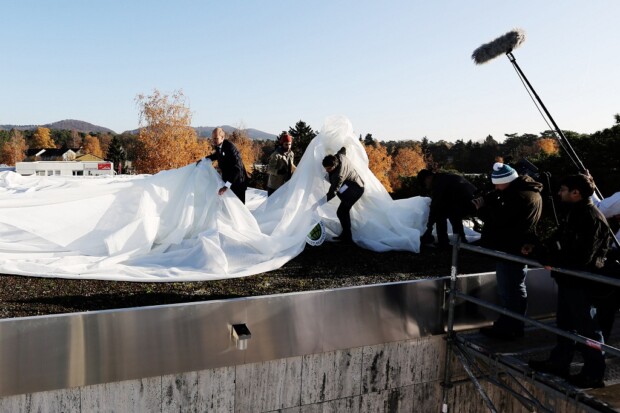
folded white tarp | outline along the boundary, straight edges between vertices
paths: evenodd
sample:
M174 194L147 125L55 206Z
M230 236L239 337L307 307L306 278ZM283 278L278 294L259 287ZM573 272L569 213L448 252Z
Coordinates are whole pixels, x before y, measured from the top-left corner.
M263 191L248 190L246 208L230 190L220 197L216 192L224 183L208 161L152 175L86 178L23 176L10 172L0 172L0 273L47 277L135 281L185 281L210 280L251 275L278 268L299 254L306 245L306 235L320 219L325 225L329 238L341 232L336 213L338 198L320 207L316 205L329 188L321 162L325 155L335 153L343 146L365 183L365 194L352 210L353 236L358 245L374 251L402 250L419 252L419 237L428 217L429 199L420 197L394 201L368 168L368 159L348 120L343 117L332 117L327 120L319 135L310 143L291 180L267 199Z

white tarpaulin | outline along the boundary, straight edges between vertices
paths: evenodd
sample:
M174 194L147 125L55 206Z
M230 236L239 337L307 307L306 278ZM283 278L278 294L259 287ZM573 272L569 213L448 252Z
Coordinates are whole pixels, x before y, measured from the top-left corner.
M354 241L362 247L376 251L401 250L419 252L419 238L428 217L429 198L418 197L394 201L368 168L368 160L363 147L354 134L350 123L345 117L332 117L327 120L319 135L311 142L290 181L267 199L263 191L248 190L246 208L230 190L218 197L217 190L224 184L209 160L150 176L86 178L23 176L10 172L0 172L0 273L49 277L135 281L186 281L209 280L245 276L264 272L278 268L299 254L306 245L306 235L319 220L323 221L330 237L339 234L341 229L336 214L339 199L317 208L317 201L326 194L328 187L321 161L325 155L336 153L343 145L365 184L365 194L351 211Z
M609 220L616 216L620 216L620 192L616 192L611 196L602 200L602 201L597 200L597 206L603 215ZM616 238L620 239L620 230L616 234Z

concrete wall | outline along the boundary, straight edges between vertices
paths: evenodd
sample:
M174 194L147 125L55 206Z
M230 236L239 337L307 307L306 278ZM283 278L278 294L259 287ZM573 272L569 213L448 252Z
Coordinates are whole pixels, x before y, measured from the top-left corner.
M270 361L171 375L23 395L10 396L0 399L0 412L195 412L284 412L291 413L322 412L354 412L439 411L441 394L439 383L445 349L444 340L439 336L282 359Z
M319 413L440 412L442 404L442 382L445 351L445 341L441 335L423 338L323 353L193 372L23 395L10 396L0 399L0 413L26 412L30 413L63 412L67 413L108 412L199 412L243 413L252 412ZM487 409L471 383L464 382L451 388L448 412L483 412ZM528 411L514 397L492 385L482 382L499 412L524 412ZM576 413L584 411L571 400L548 395L531 383L525 381L524 386L555 411ZM464 377L457 367L455 379Z

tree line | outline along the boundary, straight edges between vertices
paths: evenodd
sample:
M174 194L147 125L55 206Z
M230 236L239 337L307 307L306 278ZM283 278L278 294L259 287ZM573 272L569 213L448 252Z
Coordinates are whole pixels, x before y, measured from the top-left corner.
M0 130L0 163L12 165L25 159L27 148L82 148L82 153L89 153L121 165L122 170L137 173L154 173L187 165L211 153L212 149L209 138L201 138L191 126L191 111L181 90L167 96L156 89L149 95L138 95L135 100L139 110L139 130L138 134L87 133L65 130L52 130L41 127L34 130ZM489 136L479 141L465 140L431 142L425 137L419 140L381 141L368 134L359 138L368 156L370 169L393 197L400 198L421 194L415 177L421 169L443 170L472 175L488 174L494 161L500 156L506 163L515 164L523 158L538 169L558 178L578 170L559 146L555 131L548 130L535 134L506 134L502 143ZM593 177L604 196L620 190L620 172L618 164L620 157L620 115L616 113L614 125L591 134L562 131ZM267 180L262 165L267 164L269 156L276 148L276 142L269 140L252 140L241 127L227 136L239 149L250 176L250 186L263 189ZM301 120L281 132L293 135L295 159L298 163L309 143L317 134L311 126Z

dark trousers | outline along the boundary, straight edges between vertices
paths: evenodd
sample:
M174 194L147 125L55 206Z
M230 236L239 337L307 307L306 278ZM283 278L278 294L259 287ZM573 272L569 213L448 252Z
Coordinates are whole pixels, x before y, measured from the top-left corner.
M244 182L240 183L236 183L232 184L230 188L236 196L240 199L243 204L245 204L245 197L247 186L248 185Z
M350 211L355 203L360 199L365 189L353 182L345 181L345 183L348 187L346 191L337 194L341 202L337 210L337 214L343 230L340 237L344 239L352 239Z
M599 327L595 309L592 305L592 301L584 288L578 284L558 282L557 327L563 330L576 333L583 336L603 343L603 336ZM604 353L599 350L579 344L579 348L582 352L584 361L582 373L592 379L602 379L605 371ZM557 336L557 343L551 352L549 360L554 364L561 367L568 367L572 360L577 344L576 342L561 336ZM559 273L558 277L565 276Z
M449 242L447 224L448 219L452 226L453 234L459 234L461 242L466 242L466 240L462 220L463 216L460 214L456 214L454 215L450 215L446 217L438 217L436 224L436 231L438 239L438 244L448 244Z
M272 194L277 190L269 187L267 187L267 188L267 195L268 197L272 195Z
M593 297L593 303L597 310L597 315L598 325L600 326L605 342L609 341L610 336L616 316L616 314L620 308L620 289L606 284L603 288L599 288L599 290Z
M524 264L508 261L498 261L496 264L496 271L497 291L500 298L500 302L503 307L524 316L527 310L527 292L525 282ZM507 332L515 332L522 331L524 327L524 322L501 314L498 320L494 324L497 328Z
M449 242L447 226L447 220L449 220L452 227L453 234L457 234L462 242L466 242L465 234L462 220L467 216L473 214L475 208L469 199L468 199L449 206L446 212L438 216L435 224L439 244L448 244Z

